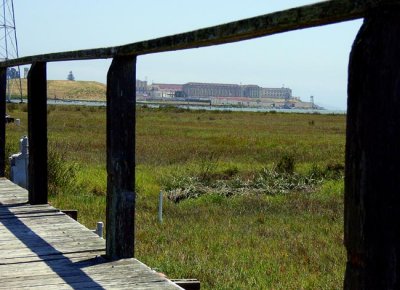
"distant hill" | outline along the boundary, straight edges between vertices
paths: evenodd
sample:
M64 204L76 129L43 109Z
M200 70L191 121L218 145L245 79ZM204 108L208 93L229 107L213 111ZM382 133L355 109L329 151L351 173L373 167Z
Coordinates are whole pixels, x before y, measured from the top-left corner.
M57 80L47 80L48 92L48 98L52 99L56 98L61 99L68 99L91 100L106 101L106 85L102 83L93 81L79 81ZM19 95L17 83L18 83L18 80L11 80L10 84L12 96L16 97ZM22 93L25 98L27 95L27 80L22 78Z

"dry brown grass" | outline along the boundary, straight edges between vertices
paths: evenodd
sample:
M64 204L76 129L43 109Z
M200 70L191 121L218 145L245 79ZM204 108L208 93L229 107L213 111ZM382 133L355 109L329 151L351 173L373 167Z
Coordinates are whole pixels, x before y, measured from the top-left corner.
M48 80L47 84L48 88L48 98L68 99L81 100L87 100L106 101L106 85L102 83L93 81L79 81L57 80ZM18 80L11 80L11 84L10 84L12 96L19 96L18 85ZM22 88L22 94L25 98L27 95L27 82L26 78L21 80Z

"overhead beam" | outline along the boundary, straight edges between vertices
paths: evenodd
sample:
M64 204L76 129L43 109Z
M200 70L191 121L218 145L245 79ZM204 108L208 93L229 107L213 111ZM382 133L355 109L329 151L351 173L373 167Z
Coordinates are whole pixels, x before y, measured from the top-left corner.
M400 5L400 0L330 0L277 12L267 14L260 16L254 17L184 33L129 44L115 47L101 48L55 53L24 57L12 60L5 61L0 63L0 67L7 67L29 64L35 62L47 62L109 58L120 56L135 56L153 53L172 51L216 45L229 43L296 30L357 19L366 16L371 9L383 4Z

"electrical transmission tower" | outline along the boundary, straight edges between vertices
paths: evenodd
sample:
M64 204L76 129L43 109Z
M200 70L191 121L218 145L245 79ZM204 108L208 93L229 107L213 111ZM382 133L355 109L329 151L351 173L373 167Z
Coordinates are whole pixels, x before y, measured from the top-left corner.
M19 57L18 50L18 46L16 29L15 20L14 5L13 0L0 0L1 9L0 12L3 15L0 19L0 61L2 61ZM21 73L19 65L17 68L7 68L7 101L10 102L12 94L19 95L22 103L22 92Z

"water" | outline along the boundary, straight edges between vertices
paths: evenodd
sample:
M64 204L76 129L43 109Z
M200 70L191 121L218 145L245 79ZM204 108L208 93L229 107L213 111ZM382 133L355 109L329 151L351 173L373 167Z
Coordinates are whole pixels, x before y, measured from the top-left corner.
M302 109L285 109L263 108L240 107L221 107L199 106L192 106L180 105L176 107L187 109L196 110L222 111L247 112L272 112L295 113L318 114L346 114L346 110L324 110Z
M293 113L316 114L346 114L346 110L323 110L301 109L282 109L264 108L242 107L223 107L207 106L185 105L175 105L175 107L192 110L222 111L243 112L274 112ZM107 102L101 101L88 101L72 100L68 101L64 100L57 100L49 99L46 103L53 105L75 105L88 106L105 107ZM147 104L139 103L139 105L145 105L151 108L160 108L166 105L151 104ZM14 103L19 103L19 100L10 100Z
M49 104L54 105L74 105L89 106L104 107L106 106L106 102L104 101L89 101L71 100L67 100L69 101L63 100L56 100L50 99L46 102Z

